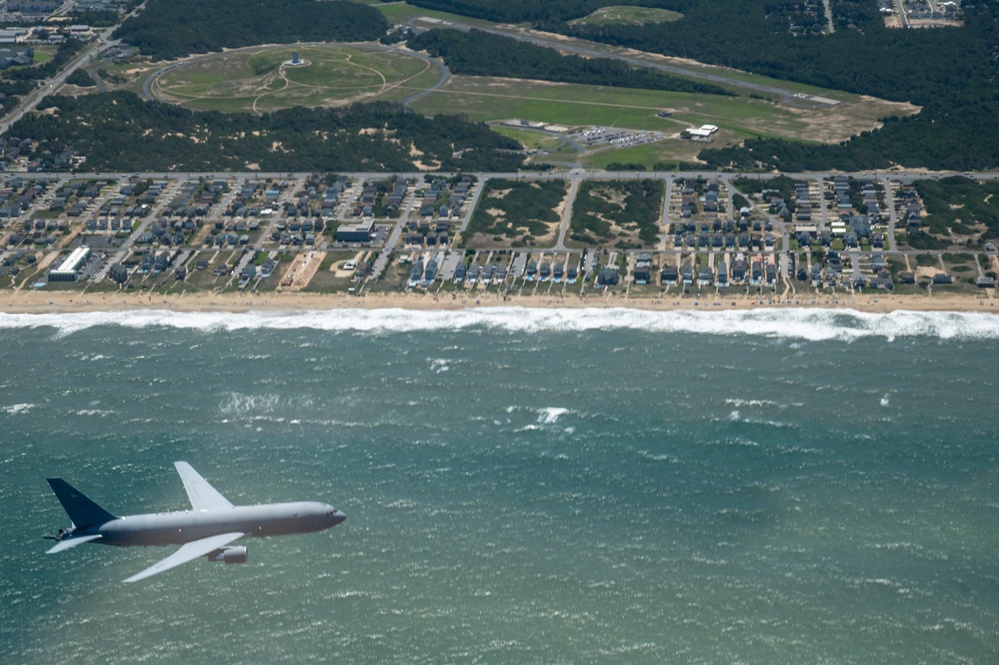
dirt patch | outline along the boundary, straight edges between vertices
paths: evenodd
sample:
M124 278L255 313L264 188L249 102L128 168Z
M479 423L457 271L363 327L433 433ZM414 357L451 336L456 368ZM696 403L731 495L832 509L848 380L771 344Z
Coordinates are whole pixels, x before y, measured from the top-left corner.
M941 270L937 267L922 266L915 269L914 275L917 279L921 277L925 277L930 279Z
M421 171L434 171L440 168L440 162L435 162L428 164L424 163L420 160L413 160L413 163L416 168Z
M326 252L316 252L300 253L295 257L281 281L282 288L291 291L299 291L306 287L318 271L326 256Z

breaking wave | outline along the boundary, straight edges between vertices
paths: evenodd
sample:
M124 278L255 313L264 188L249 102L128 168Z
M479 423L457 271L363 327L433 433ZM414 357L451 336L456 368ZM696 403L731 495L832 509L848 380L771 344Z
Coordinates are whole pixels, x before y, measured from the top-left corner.
M624 308L558 308L489 307L459 310L349 309L297 312L174 312L163 310L145 310L99 313L36 314L0 314L0 329L51 328L63 336L100 326L118 326L137 329L162 327L217 332L263 329L285 330L312 329L341 333L384 333L484 329L530 333L633 329L654 332L683 332L713 335L760 336L783 339L851 341L868 337L881 337L891 341L901 337L928 337L942 339L999 339L999 316L989 313L930 312L899 311L883 314L827 309L760 309L749 311L653 311Z

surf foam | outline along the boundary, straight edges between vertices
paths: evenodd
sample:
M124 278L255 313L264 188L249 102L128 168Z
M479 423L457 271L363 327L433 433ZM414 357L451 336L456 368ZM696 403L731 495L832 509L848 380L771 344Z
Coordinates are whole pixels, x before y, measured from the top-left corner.
M653 311L624 308L553 308L492 307L449 311L394 309L342 309L300 312L174 312L163 310L52 314L0 314L0 329L51 328L59 335L69 335L102 325L141 329L164 327L226 333L250 329L313 329L339 333L383 333L481 329L495 329L517 333L572 332L624 329L716 335L739 335L789 339L850 341L868 337L881 337L891 341L901 337L929 337L943 339L999 339L999 316L989 313L930 312L898 311L886 314L865 313L852 310L763 308L749 311Z

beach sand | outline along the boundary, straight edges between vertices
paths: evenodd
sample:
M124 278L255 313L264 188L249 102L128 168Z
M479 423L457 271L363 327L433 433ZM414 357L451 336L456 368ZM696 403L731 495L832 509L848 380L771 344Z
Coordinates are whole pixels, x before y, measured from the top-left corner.
M257 294L191 294L162 296L145 293L100 293L18 291L0 293L0 313L63 313L142 310L166 310L182 312L315 311L338 309L376 309L399 308L417 310L453 310L480 307L580 308L615 307L662 311L677 310L721 310L837 308L874 313L886 313L898 310L915 311L998 312L994 299L985 290L978 294L895 295L882 293L857 295L841 294L836 296L807 294L786 300L740 296L692 298L666 294L661 297L632 297L619 293L610 296L596 291L584 297L576 295L562 297L537 295L504 297L495 293L443 293L439 295L416 293L347 295L292 292Z

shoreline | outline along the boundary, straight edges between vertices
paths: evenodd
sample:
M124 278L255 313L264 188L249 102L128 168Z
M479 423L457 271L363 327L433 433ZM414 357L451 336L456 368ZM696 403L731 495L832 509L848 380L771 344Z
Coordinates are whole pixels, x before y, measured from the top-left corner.
M664 294L661 298L595 294L585 297L557 297L513 295L505 298L496 293L431 295L418 293L366 295L291 293L253 294L188 294L163 297L141 293L137 294L52 292L19 291L0 295L0 314L62 314L100 312L149 311L246 313L263 311L292 313L354 309L399 309L419 311L451 311L477 308L518 307L533 309L560 309L619 308L652 311L723 311L837 309L884 314L899 311L930 312L999 313L995 300L984 292L980 298L967 295L896 295L889 293L833 296L829 295L800 297L782 301L778 298L756 299L744 296L720 298L712 296L706 298L678 297Z

